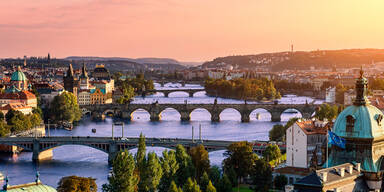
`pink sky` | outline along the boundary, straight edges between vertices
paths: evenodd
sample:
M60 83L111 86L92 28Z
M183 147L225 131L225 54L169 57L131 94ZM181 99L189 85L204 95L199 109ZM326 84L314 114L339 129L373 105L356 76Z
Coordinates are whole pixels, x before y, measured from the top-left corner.
M200 61L211 60L216 57L230 55L285 51L290 48L290 44L294 44L295 50L331 49L354 48L384 48L384 0L321 0L317 1L305 0L9 0L0 2L0 57L42 56L50 52L53 57L80 56L100 56L141 57L166 57L173 58L183 61Z

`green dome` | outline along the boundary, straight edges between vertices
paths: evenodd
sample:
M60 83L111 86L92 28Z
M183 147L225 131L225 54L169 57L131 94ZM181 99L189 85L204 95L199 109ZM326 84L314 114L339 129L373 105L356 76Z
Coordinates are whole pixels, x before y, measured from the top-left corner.
M333 128L333 132L334 132L339 136L347 138L364 138L371 139L379 137L384 136L384 128L382 124L383 114L379 109L374 106L368 104L366 105L353 105L348 107L339 114L336 120ZM348 131L347 125L351 127Z
M25 75L21 70L19 66L17 70L17 71L14 72L11 77L11 81L27 81L27 79Z
M25 191L32 192L56 192L58 191L54 188L50 186L41 184L31 183L27 183L29 184L25 184L13 186L9 186L7 190L4 191L9 192L27 192ZM1 189L0 191L2 191Z

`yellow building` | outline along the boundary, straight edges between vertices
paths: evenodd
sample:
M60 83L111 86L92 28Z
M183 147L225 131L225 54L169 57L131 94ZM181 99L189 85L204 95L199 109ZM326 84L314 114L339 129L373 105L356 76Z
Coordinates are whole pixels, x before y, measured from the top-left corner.
M105 89L101 89L97 88L93 90L91 90L90 95L90 104L107 104L112 103L112 93L106 93Z

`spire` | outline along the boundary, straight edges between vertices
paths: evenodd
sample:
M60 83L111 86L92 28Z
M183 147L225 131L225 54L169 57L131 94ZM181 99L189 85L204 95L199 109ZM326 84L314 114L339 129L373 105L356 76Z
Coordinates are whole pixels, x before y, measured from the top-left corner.
M5 182L5 184L3 186L3 190L7 191L7 190L9 186L8 182L9 182L8 176L6 176L4 180Z
M35 179L36 184L39 184L41 182L40 179L40 175L38 171L36 173L36 181Z
M361 66L360 72L360 76L356 81L356 97L354 103L354 105L358 106L363 105L369 104L369 102L367 98L368 86L368 82L366 78L364 78L364 72L362 67Z
M17 68L17 71L21 71L21 67L19 65Z
M82 73L81 77L84 78L88 78L88 73L87 75L86 67L84 61L83 62Z
M71 61L67 72L67 77L73 77L74 73L73 72L72 62Z

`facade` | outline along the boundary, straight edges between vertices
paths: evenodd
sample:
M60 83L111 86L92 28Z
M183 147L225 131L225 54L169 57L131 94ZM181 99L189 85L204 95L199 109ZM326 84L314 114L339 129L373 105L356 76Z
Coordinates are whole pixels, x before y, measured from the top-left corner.
M78 81L76 79L74 75L74 73L73 68L71 63L68 68L67 72L63 79L64 83L64 89L67 91L73 93L76 97L77 93Z
M349 90L345 92L344 93L344 105L347 106L352 105L355 98L355 95L354 90L350 89L352 90Z
M89 79L85 64L83 62L82 72L79 78L80 88L82 90L90 89L89 88Z
M336 101L336 87L330 87L326 89L326 95L325 102L328 103L334 104Z
M112 93L115 88L114 87L114 80L112 79L110 80L101 80L92 82L93 85L98 89L102 89L106 90L106 93Z
M287 154L286 166L292 167L305 168L309 168L311 165L311 160L316 160L316 165L322 164L322 156L321 149L324 145L326 141L326 136L329 126L328 122L326 122L315 120L299 120L286 130L286 140ZM316 157L313 156L316 155Z
M91 103L91 95L90 90L80 90L78 94L78 104L81 105L90 105Z
M108 70L108 69L105 68L104 65L96 65L96 66L92 74L92 77L98 80L110 80L111 78L110 74Z
M112 103L112 93L106 93L106 91L102 89L93 89L95 90L91 90L90 97L90 104L107 104Z
M20 65L14 73L12 73L11 80L11 86L12 86L19 90L19 91L23 91L28 90L28 80L24 73L21 70Z

